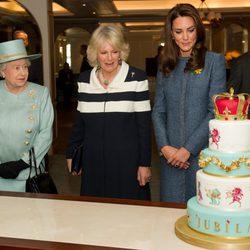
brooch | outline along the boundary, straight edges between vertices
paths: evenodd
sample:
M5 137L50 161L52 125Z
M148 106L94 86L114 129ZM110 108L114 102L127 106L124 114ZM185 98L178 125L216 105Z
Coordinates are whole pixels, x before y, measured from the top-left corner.
M36 95L36 91L33 89L31 89L28 94L30 97L34 98Z
M201 69L198 69L191 71L191 74L196 75L200 75L202 72L203 68L199 68Z

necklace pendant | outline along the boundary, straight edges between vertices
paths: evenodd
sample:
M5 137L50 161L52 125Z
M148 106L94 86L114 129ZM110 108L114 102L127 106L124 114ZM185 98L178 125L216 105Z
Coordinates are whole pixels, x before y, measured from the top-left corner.
M103 81L104 85L107 85L105 86L109 85L110 81L109 83L109 80L105 80Z

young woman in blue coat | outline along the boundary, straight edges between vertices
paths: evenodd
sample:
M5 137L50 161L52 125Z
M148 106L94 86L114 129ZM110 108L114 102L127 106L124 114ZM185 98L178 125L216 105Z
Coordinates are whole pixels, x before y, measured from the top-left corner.
M161 201L176 202L183 203L196 194L196 172L199 168L198 163L198 156L200 151L207 146L209 130L208 124L209 120L213 118L213 113L212 96L225 90L226 75L224 57L219 54L207 51L205 44L205 30L197 10L191 4L179 4L170 10L166 22L166 40L163 54L161 60L160 69L157 76L157 86L154 106L152 115L156 139L161 158L160 194Z

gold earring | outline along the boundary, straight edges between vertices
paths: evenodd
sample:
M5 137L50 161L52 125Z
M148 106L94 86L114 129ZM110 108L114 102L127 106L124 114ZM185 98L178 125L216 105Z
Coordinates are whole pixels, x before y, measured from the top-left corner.
M118 64L121 65L122 65L122 59L120 57L118 60Z
M98 71L101 67L101 66L98 60L97 61L97 65L96 63L97 69Z

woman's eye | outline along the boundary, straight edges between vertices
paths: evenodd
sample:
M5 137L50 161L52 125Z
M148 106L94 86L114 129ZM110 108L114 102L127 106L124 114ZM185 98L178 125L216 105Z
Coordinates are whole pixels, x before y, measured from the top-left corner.
M195 30L195 28L190 29L187 31L191 32L194 32Z

